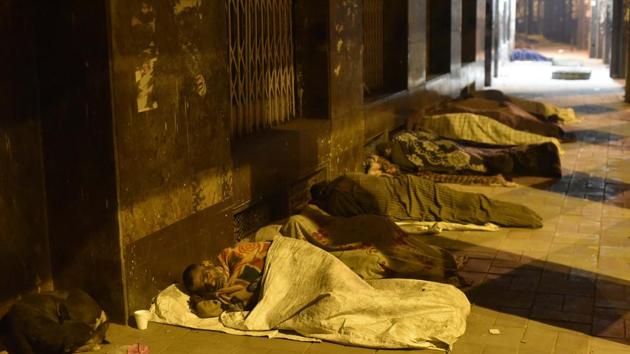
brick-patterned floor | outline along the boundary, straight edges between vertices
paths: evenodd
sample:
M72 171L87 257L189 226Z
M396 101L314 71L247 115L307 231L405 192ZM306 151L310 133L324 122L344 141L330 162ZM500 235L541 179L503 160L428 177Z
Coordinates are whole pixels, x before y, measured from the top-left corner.
M536 354L540 353L595 354L630 353L630 105L623 105L621 83L608 79L605 68L596 62L589 62L594 66L593 79L589 81L563 82L550 80L548 64L512 64L496 82L496 88L525 97L544 99L562 106L572 106L584 117L581 122L567 127L577 135L577 142L563 145L566 151L562 158L564 173L563 179L522 178L518 188L474 187L456 186L461 189L481 191L496 198L518 202L530 206L544 217L544 227L538 230L506 229L493 233L471 232L460 233L448 232L438 236L427 237L427 241L444 246L470 256L464 275L475 283L467 292L473 306L466 333L455 345L453 354ZM148 344L153 353L376 353L370 349L345 347L327 343L313 344L235 336L151 324L148 330L140 331L120 326L112 326L110 337L114 344L106 346L102 352L114 354L121 345L139 342ZM493 335L488 332L492 328L501 330L501 334ZM406 352L382 350L378 353ZM410 351L429 354L433 351Z

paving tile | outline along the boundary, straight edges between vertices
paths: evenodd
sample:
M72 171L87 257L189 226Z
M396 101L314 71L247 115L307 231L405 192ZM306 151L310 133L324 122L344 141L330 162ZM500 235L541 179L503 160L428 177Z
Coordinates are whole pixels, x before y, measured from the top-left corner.
M454 354L482 354L484 347L484 345L480 344L470 343L466 343L456 342L451 353Z
M495 322L498 315L498 311L491 310L480 306L472 305L470 314L468 318L468 323L477 325L478 326L492 326Z
M424 349L414 350L400 349L386 350L382 349L377 351L376 352L376 353L383 354L443 354L446 352L442 350L432 349Z
M591 337L590 340L590 354L630 354L630 346L626 343L620 343L601 338Z
M566 295L565 297L563 306L562 310L567 312L571 312L589 315L593 313L594 305L594 299L591 297L586 297Z
M504 347L505 348L517 349L522 339L526 329L522 327L515 327L491 325L492 326L473 324L467 328L467 332L460 340L461 343L465 343L482 344L488 346ZM490 334L488 329L498 329L501 333L497 335Z
M534 326L528 327L523 337L519 346L519 353L529 352L552 353L555 347L558 334L558 331L538 328Z
M356 347L347 346L339 345L331 343L324 342L322 343L314 343L303 353L308 354L321 354L338 353L357 354L361 354L376 353L375 349Z
M520 347L518 351L519 354L546 354L553 353L554 348L549 348L545 350L540 350L534 349L524 348Z
M474 272L487 272L489 269L491 265L492 261L488 259L475 259L473 258L468 260L468 261L464 267L463 271Z
M469 282L471 287L477 287L483 284L486 277L486 273L478 272L472 272L460 271L459 274L462 277L468 282Z
M527 273L523 272L514 276L509 290L524 291L529 291L536 290L540 281L540 273L536 271L528 272Z
M587 354L589 350L589 338L587 335L562 332L559 332L556 344L555 353L560 354Z
M482 353L485 354L518 354L518 349L516 348L507 347L499 346L489 345L484 348Z
M532 313L532 318L539 319L555 321L571 322L587 324L591 323L593 319L592 315L588 314L569 312L557 310L553 310L541 308L534 306Z
M500 309L494 324L497 326L510 327L521 327L526 328L530 314L530 309L514 308L507 308L505 307Z
M614 319L598 317L596 316L593 322L593 335L601 337L606 337L610 338L621 339L625 338L625 324L623 318Z
M564 296L562 295L555 294L537 293L535 297L534 307L543 310L553 310L558 311L562 309L563 304L564 300Z

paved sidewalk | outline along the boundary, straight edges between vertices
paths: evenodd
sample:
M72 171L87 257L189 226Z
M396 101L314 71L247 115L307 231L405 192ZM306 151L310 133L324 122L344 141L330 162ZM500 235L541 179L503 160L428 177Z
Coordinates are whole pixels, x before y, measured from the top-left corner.
M594 68L592 82L558 82L542 76L533 81L516 75L531 67L521 63L510 66L496 82L496 87L509 93L546 100L564 106L574 107L583 118L581 122L568 127L578 138L576 142L564 145L566 152L562 158L564 173L563 179L523 178L516 181L522 184L518 188L471 187L456 186L461 189L480 191L496 198L522 203L531 207L544 217L544 226L541 230L505 229L495 233L470 232L460 233L448 232L438 236L426 237L428 241L471 256L464 275L475 283L467 292L473 306L466 333L455 345L453 354L565 354L603 354L630 353L630 105L622 104L622 83L607 79L604 67L596 62L589 62ZM433 351L393 351L346 347L327 343L313 344L226 335L160 325L151 323L146 331L113 325L109 337L113 343L103 348L103 353L114 353L121 345L139 342L149 345L151 353L349 353L433 353ZM492 335L488 329L498 329L502 334Z

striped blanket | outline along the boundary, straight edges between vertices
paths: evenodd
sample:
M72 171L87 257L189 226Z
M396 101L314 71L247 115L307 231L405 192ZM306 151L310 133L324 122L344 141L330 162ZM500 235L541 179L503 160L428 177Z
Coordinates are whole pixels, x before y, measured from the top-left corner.
M511 128L488 117L470 113L452 113L446 114L428 115L415 119L413 129L418 129L425 130L437 135L447 138L494 145L520 145L541 144L549 142L553 143L561 153L561 147L558 139L522 131Z

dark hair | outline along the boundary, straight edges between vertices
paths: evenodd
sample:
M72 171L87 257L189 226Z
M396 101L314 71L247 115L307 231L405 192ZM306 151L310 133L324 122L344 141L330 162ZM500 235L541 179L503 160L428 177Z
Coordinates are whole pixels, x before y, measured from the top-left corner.
M311 199L314 200L318 200L322 199L323 196L327 186L328 186L329 182L327 181L324 181L313 184L310 188Z
M182 275L183 282L186 289L188 291L192 293L195 289L194 288L195 283L194 285L193 273L196 269L200 267L199 265L195 264L190 264L184 271Z

